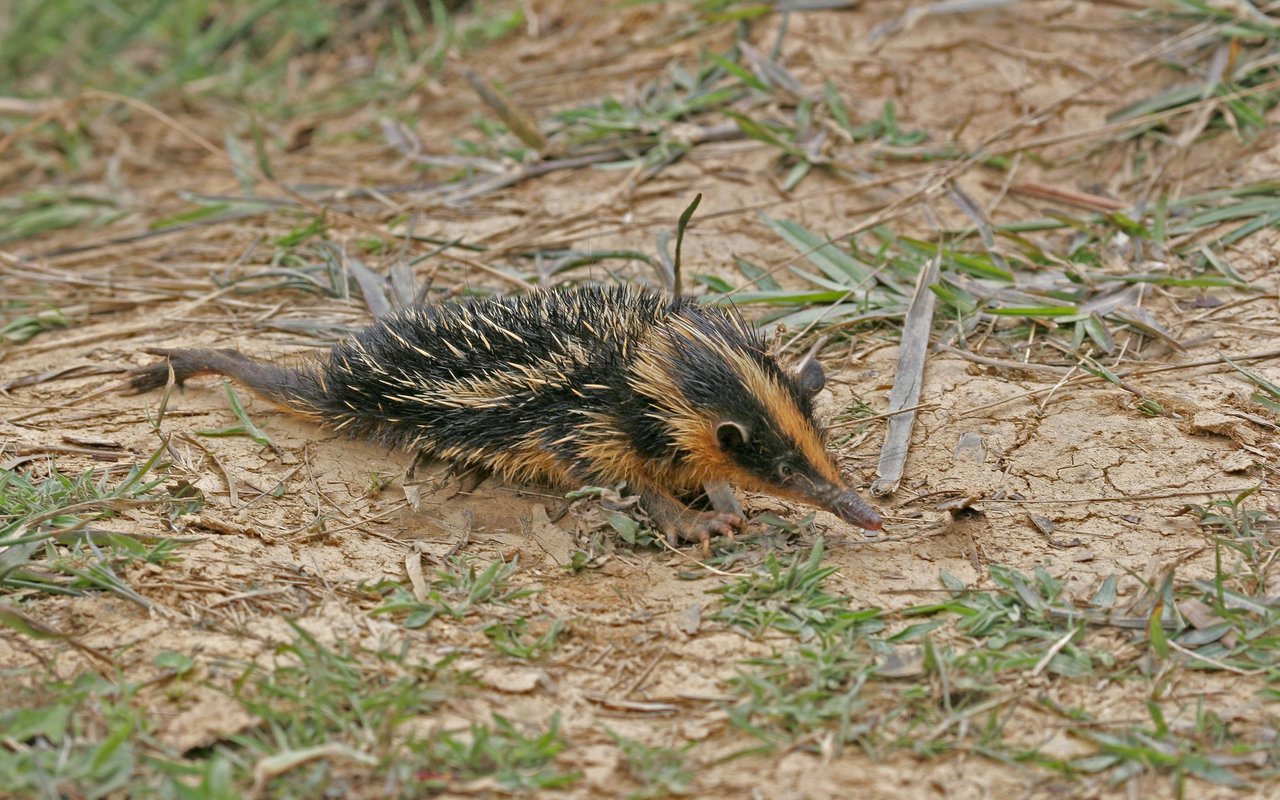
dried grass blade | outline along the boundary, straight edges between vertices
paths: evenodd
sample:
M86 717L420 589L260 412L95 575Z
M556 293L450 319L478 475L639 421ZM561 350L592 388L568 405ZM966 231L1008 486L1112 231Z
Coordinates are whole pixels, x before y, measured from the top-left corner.
M1007 188L1010 194L1018 195L1060 203L1070 206L1103 212L1120 211L1130 208L1132 204L1099 195L1059 187L1036 181L1026 181L1011 185Z
M64 633L18 610L8 603L0 603L0 623L22 634L34 639L59 641L64 642L79 651L103 663L119 668L121 666L114 659L97 649L85 644L69 634Z
M343 247L338 254L344 266L355 279L365 303L373 317L379 319L391 312L393 307L386 288L386 281L383 276L374 271L359 259L351 256Z
M804 97L806 93L800 82L788 71L777 62L766 56L744 41L737 44L744 58L751 66L753 71L760 81L783 89L795 97Z
M877 478L871 486L872 493L878 496L889 494L896 490L902 476L915 418L914 408L919 401L933 315L937 297L929 287L939 278L940 260L935 258L921 271L905 320L895 381L890 393L888 430L882 448L877 470Z
M540 153L547 152L547 143L534 118L521 108L511 99L473 70L466 69L463 73L465 78L472 88L486 104L490 106L512 133L525 144Z
M1166 328L1149 312L1145 309L1135 305L1117 308L1112 316L1116 319L1129 324L1144 333L1164 342L1178 352L1187 353L1189 349Z
M1010 271L1009 265L1002 255L996 251L996 241L991 221L985 210L967 193L956 182L952 182L947 185L948 196L964 214L970 218L980 235L983 245L992 261L1006 273Z

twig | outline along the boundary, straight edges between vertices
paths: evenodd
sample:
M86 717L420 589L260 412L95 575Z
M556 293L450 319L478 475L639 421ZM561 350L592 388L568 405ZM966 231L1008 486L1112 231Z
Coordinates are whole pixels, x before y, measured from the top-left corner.
M1097 195L1062 188L1036 181L1028 181L1008 186L1008 193L1052 201L1085 209L1104 212L1124 210L1132 206L1132 204ZM984 180L983 185L992 189L1000 188L1000 184Z
M736 573L724 571L696 559L669 543L664 535L657 535L656 539L663 547L685 560L704 569L713 574L728 577L739 577L743 573Z
M979 355L950 345L939 344L934 348L938 351L952 354L977 363L1000 368L1048 373L1059 376L1072 371L1074 367L1061 367L1036 363L993 358Z
M892 411L888 411L869 416L835 422L829 428L850 427L873 421L890 418L899 415L916 411L935 408L940 404L936 402L931 401L917 404Z
M503 174L492 176L466 187L443 193L441 200L446 203L458 203L557 171L634 158L647 152L660 143L655 140L644 150L616 148L571 157L537 162ZM746 137L736 126L712 126L698 130L683 143L690 147L705 143L738 140ZM538 249L535 245L523 244L520 249Z
M1173 649L1191 658L1235 674L1245 676L1254 676L1269 672L1274 668L1264 667L1247 670L1229 665L1224 662L1197 653L1171 640L1167 640L1167 644Z
M1073 628L1069 630L1047 650L1045 654L1028 674L1032 677L1038 676L1051 661L1071 640L1077 633L1077 629Z
M1139 495L1104 496L1074 498L1062 498L1041 500L1002 498L996 499L986 498L982 502L1022 505L1127 502L1138 500L1155 500L1182 497L1192 497L1222 495L1235 495L1258 488L1255 484L1254 486L1208 488L1200 490L1189 490L1154 493Z

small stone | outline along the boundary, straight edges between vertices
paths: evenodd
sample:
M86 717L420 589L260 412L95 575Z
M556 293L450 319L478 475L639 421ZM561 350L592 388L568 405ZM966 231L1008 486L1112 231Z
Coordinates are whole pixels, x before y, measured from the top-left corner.
M981 435L976 432L965 432L959 438L954 454L958 461L966 461L979 464L985 462L986 451Z
M490 666L483 670L480 676L483 682L489 686L499 691L515 694L523 694L531 691L539 685L542 670L524 667L510 667Z
M1247 452L1238 450L1228 454L1220 461L1220 467L1224 473L1237 473L1247 471L1253 467L1255 463L1254 457Z

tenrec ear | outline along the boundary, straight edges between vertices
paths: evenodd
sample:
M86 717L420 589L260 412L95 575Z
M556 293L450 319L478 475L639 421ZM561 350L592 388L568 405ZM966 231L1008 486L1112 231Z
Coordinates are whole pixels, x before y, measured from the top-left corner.
M795 375L802 389L808 397L813 397L825 387L825 371L817 360L811 358L796 371Z
M731 452L739 450L748 441L748 432L746 426L734 421L723 421L716 427L716 434L717 442L722 451Z

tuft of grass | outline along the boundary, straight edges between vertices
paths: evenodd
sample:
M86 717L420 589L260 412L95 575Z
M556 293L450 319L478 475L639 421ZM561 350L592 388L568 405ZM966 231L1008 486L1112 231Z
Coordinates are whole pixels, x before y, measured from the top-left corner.
M1216 7L1202 0L1175 0L1169 4L1147 11L1143 15L1157 23L1173 21L1180 25L1204 25L1207 35L1198 37L1194 48L1179 59L1166 62L1167 66L1187 76L1187 81L1131 103L1111 113L1107 121L1139 120L1143 117L1214 98L1218 99L1202 128L1211 133L1231 132L1242 138L1259 134L1267 125L1266 114L1280 102L1280 90L1274 86L1280 75L1275 58L1280 52L1280 26L1270 12L1251 8L1247 14L1224 7ZM1162 123L1154 121L1132 130L1127 137L1153 134L1158 138L1168 132Z
M64 92L91 86L142 94L217 76L224 88L264 87L280 79L289 60L322 44L340 22L342 5L314 0L259 0L255 2L221 2L217 0L178 0L174 2L145 2L117 8L68 0L16 0L7 17L11 27L0 32L0 91L20 95L39 87L45 91ZM292 33L284 47L278 34L284 29Z
M255 781L275 797L307 798L351 791L365 781L378 782L390 775L402 782L412 781L412 768L403 758L411 752L412 740L406 742L403 729L413 721L436 711L442 703L456 696L469 679L453 670L448 659L435 664L410 664L393 655L326 647L296 624L294 641L277 649L275 667L250 666L237 682L232 698L262 722L252 730L231 736L217 751L232 764L241 781L255 772ZM314 748L327 748L328 757L290 759L291 755L312 753ZM348 759L364 765L365 774L351 774L344 768ZM261 776L265 771L271 778L264 782Z
M626 737L606 728L608 734L622 751L624 768L629 778L640 785L639 789L626 795L631 800L657 800L661 798L688 794L694 782L694 774L687 763L687 755L694 743L688 744L678 749L650 746Z
M199 430L195 432L199 435L211 437L242 436L247 436L260 446L274 448L274 444L269 437L248 415L237 395L230 381L224 381L223 383L229 406L240 423L239 425L218 429Z
M43 332L69 326L73 323L59 309L52 308L33 313L23 314L10 317L0 327L0 338L10 343L17 344L27 341Z
M25 696L14 707L0 711L0 725L8 742L21 745L0 748L0 796L13 797L105 796L139 787L142 762L140 742L150 726L143 708L135 703L138 686L118 686L94 673L87 673L70 682L53 682Z
M906 610L904 619L947 614L923 623L911 623L889 636L883 613L875 608L832 615L820 583L832 573L811 563L788 572L789 580L778 569L752 594L737 589L734 594L762 599L784 597L788 613L817 605L825 617L857 622L812 627L813 636L798 648L743 662L731 684L739 700L728 710L733 723L771 746L842 747L855 742L871 748L918 745L908 730L932 720L948 732L953 720L965 719L1002 691L999 674L1011 670L1041 670L1066 678L1086 677L1103 657L1088 654L1073 640L1081 633L1077 622L1055 619L1051 612L1061 586L1044 572L1032 578L998 566L991 569L995 592L968 592L956 579L945 575L945 584L954 594L952 601ZM874 685L873 697L887 691L896 698L891 712L878 711L866 691ZM766 618L780 630L796 631L794 623L776 624L774 613L748 615L748 619ZM927 676L928 684L895 684L898 677ZM998 715L984 736L993 741L999 738ZM950 748L946 738L925 748ZM922 651L909 645L923 643Z
M1215 570L1213 580L1197 579L1179 592L1184 602L1198 602L1208 612L1193 622L1196 628L1182 633L1176 640L1201 658L1188 664L1201 669L1231 669L1243 673L1272 670L1280 657L1280 607L1267 592L1274 580L1272 574L1280 549L1280 522L1272 513L1248 505L1253 492L1245 492L1235 497L1216 500L1205 506L1191 506L1190 510L1214 544Z
M520 588L510 586L510 579L518 567L518 561L504 562L496 560L479 572L469 559L454 556L446 567L434 571L435 579L418 587L409 587L390 581L379 584L374 590L385 596L384 603L372 613L402 617L402 624L409 628L423 627L437 617L462 619L487 604L506 605L536 593L539 589L526 587Z
M1046 758L1037 748L1007 740L1006 724L1019 712L1018 688L1005 677L1010 673L1042 675L1054 685L1096 680L1165 682L1178 669L1230 669L1253 675L1274 666L1277 612L1259 598L1210 582L1178 583L1172 573L1132 601L1128 610L1116 608L1116 578L1106 579L1088 604L1074 604L1066 598L1062 582L1041 568L1029 574L991 564L989 590L977 591L945 572L940 577L950 599L898 613L902 625L891 635L886 628L892 617L875 610L851 611L822 587L835 570L820 565L820 551L806 559L796 557L786 569L770 562L760 573L724 586L718 617L751 636L770 628L806 637L799 646L741 662L730 684L735 699L726 709L734 725L761 740L766 748L799 747L830 752L854 743L875 752L907 746L926 758L961 749L1006 761L1031 761L1068 774L1101 773L1120 783L1151 771L1168 776L1179 793L1190 777L1230 786L1247 785L1241 765L1271 763L1266 741L1225 731L1210 711L1198 710L1193 729L1163 725L1164 705L1148 704L1156 727L1115 730L1101 727L1082 711L1065 711L1078 738L1096 745L1092 755L1068 761ZM1199 511L1208 529L1222 529L1246 555L1246 570L1218 581L1247 580L1257 593L1255 571L1273 552L1242 549L1260 541L1261 515L1243 510L1240 497ZM1146 632L1146 647L1137 649L1088 635L1091 625ZM1201 618L1197 629L1188 628L1176 609L1193 598L1221 617L1218 623Z
M1250 596L1265 598L1269 572L1275 555L1280 549L1280 524L1267 510L1251 507L1248 501L1257 491L1249 490L1232 497L1215 500L1205 505L1193 505L1188 508L1201 525L1217 544L1238 555L1245 573L1233 572L1233 582L1242 587Z
M959 750L1007 762L1035 763L1070 776L1101 774L1115 784L1153 773L1169 777L1175 794L1183 797L1191 778L1232 787L1247 787L1275 772L1279 755L1266 735L1229 726L1200 698L1191 723L1164 721L1175 712L1185 717L1186 703L1171 699L1145 702L1152 726L1103 724L1083 709L1062 708L1041 694L1046 709L1065 718L1067 731L1096 748L1092 754L1068 760L1047 756L1037 745L1009 736L1009 721L1025 713L1018 683L1007 678L1009 672L1044 676L1051 686L1096 685L1099 679L1147 685L1152 698L1181 669L1230 669L1253 677L1274 669L1277 644L1275 610L1241 592L1218 588L1226 601L1212 604L1213 582L1176 583L1172 573L1129 606L1150 609L1140 618L1116 608L1116 578L1106 579L1090 602L1077 609L1067 602L1061 582L1039 569L1030 575L993 564L989 590L976 591L944 572L941 577L951 599L901 612L905 625L889 636L883 630L884 614L863 627L821 628L801 646L743 661L730 684L735 699L726 709L732 723L760 740L766 749L799 747L831 754L852 743L876 753L905 747L928 759ZM1195 598L1231 622L1187 630L1170 609ZM1147 633L1146 648L1132 648L1114 640L1087 636L1087 625ZM781 571L768 572L763 597L776 596ZM1229 646L1221 641L1229 630L1240 642ZM819 575L811 564L796 577ZM1230 517L1238 532L1241 518L1233 508ZM792 595L802 604L814 591ZM1275 693L1257 680L1260 694ZM1226 523L1206 515L1210 527ZM1233 627L1245 616L1251 627Z
M824 742L837 748L869 738L876 724L867 712L869 705L862 694L875 669L873 641L857 629L847 629L838 633L827 633L804 645L765 657L743 661L737 675L730 679L730 686L738 700L726 710L733 724L764 742L767 747L800 746L815 750Z
M930 287L956 317L962 329L972 327L981 317L1001 324L1011 340L1026 339L1026 325L1039 325L1050 333L1064 328L1071 336L1061 338L1065 349L1076 352L1087 342L1105 353L1113 348L1114 333L1102 321L1173 341L1173 337L1151 317L1135 316L1127 306L1135 297L1115 288L1115 283L1195 287L1249 287L1236 277L1202 275L1183 278L1166 272L1117 275L1087 272L1088 265L1077 261L1073 269L1062 269L1038 246L1020 258L962 247L964 233L944 245L897 235L882 226L870 230L871 242L855 237L845 245L790 221L763 217L763 221L797 252L797 256L783 266L810 288L735 290L722 280L699 278L737 304L766 304L780 307L765 317L797 329L894 319L904 313L910 288L927 262L939 260L941 280ZM802 258L818 269L817 274L801 268L793 262ZM760 282L759 270L743 273L750 283Z
M762 215L760 220L796 253L770 270L738 260L744 281L738 287L716 276L696 275L693 280L715 291L714 302L771 306L759 318L761 323L777 323L800 339L820 332L895 326L905 313L911 289L924 268L937 261L940 277L929 287L941 301L935 317L946 338L963 343L980 328L1005 344L999 351L1025 350L1028 362L1042 359L1086 370L1137 395L1137 409L1152 416L1166 413L1138 387L1121 380L1107 365L1126 331L1185 351L1185 345L1154 315L1140 308L1149 286L1259 291L1239 277L1220 253L1226 245L1265 228L1280 226L1280 186L1262 183L1160 202L1129 214L1114 211L1076 218L1061 214L1055 220L995 225L980 219L977 228L948 231L937 243L900 235L881 225L852 237L834 238L787 220ZM1254 399L1271 410L1280 406L1280 389L1257 382L1255 374L1245 373L1261 390ZM1034 241L1032 235L1056 230L1074 234L1064 253L1062 242ZM1118 265L1157 259L1158 269L1127 269ZM794 279L785 289L773 277L782 270ZM962 210L974 207L963 194L952 192Z
M277 649L275 664L259 662L245 666L227 697L254 718L254 725L185 754L171 751L155 739L155 681L114 682L91 673L69 682L53 681L23 694L14 707L0 711L7 746L0 749L0 795L7 797L67 796L106 797L125 792L131 797L165 797L195 800L257 796L303 799L328 796L420 797L430 792L492 782L509 792L567 786L578 776L558 769L553 762L565 747L554 716L544 730L527 735L505 718L471 726L465 734L446 731L423 732L421 721L435 716L444 704L463 696L472 682L447 659L432 664L414 663L399 655L325 646L295 624L295 639ZM168 652L155 659L170 694L191 682L228 673L225 669L203 670L189 654Z
M853 141L882 140L887 144L896 147L909 147L921 144L927 140L929 135L927 131L920 129L903 131L897 122L895 106L889 99L884 103L880 116L858 126L852 126L849 122L849 114L840 107L838 96L832 91L833 85L828 81L825 93L828 105L841 128L845 130Z
M847 598L827 592L822 585L838 568L821 565L825 543L819 538L805 560L798 553L784 569L772 552L767 556L761 570L754 574L711 591L720 596L720 608L711 617L749 635L758 637L771 628L797 636L803 641L812 639L820 633L828 634L850 629L865 631L881 628L878 609L851 609Z
M1097 663L1108 667L1114 662L1105 654L1091 652L1083 646L1083 620L1085 614L1061 603L1062 583L1038 567L1031 576L999 565L988 567L996 591L972 591L955 577L943 572L940 580L952 595L950 601L907 609L903 613L910 618L946 612L959 615L955 630L974 642L975 646L959 652L940 646L933 646L934 668L951 672L950 684L956 691L984 693L995 687L995 675L1008 670L1035 670L1067 677L1083 677L1092 674ZM905 631L895 636L895 641L905 641L908 637Z
M134 466L115 483L110 472L89 471L77 476L64 475L52 461L44 478L12 469L0 471L0 593L20 597L35 593L79 595L94 591L109 591L148 608L151 604L132 590L119 574L119 568L132 562L163 563L174 558L179 542L165 537L151 543L137 536L91 527L92 523L109 518L126 509L153 507L162 509L171 519L199 508L201 498L186 491L168 491L161 488L168 478L154 475L166 448L162 446L144 463Z
M571 784L578 776L558 769L552 762L565 746L555 716L545 730L528 736L507 720L495 715L492 724L473 724L465 734L442 731L426 735L416 732L416 724L465 691L469 681L445 660L432 665L411 664L396 656L326 647L295 625L296 640L278 649L276 666L249 665L229 698L255 717L256 725L205 748L185 755L169 752L148 735L154 728L145 683L117 685L95 675L46 686L36 701L0 713L6 740L23 746L0 748L0 794L7 796L107 796L128 786L130 796L193 798L243 797L249 792L283 798L365 795L376 789L380 797L407 798L489 779L508 791L557 788ZM192 660L183 654L167 654L156 663L177 681L193 680Z
M1212 784L1240 789L1254 786L1227 768L1239 763L1246 753L1257 751L1256 745L1235 742L1218 715L1199 706L1194 722L1178 733L1172 731L1160 706L1148 700L1146 706L1152 722L1151 726L1134 726L1115 733L1082 727L1072 730L1075 735L1098 746L1098 753L1069 761L1070 771L1089 774L1105 774L1113 784L1119 784L1151 770L1170 774L1173 796L1180 798L1188 796L1187 778L1194 777Z
M758 637L771 628L798 637L801 646L743 662L730 684L738 700L726 710L734 725L760 739L769 748L786 745L814 746L820 739L839 748L868 736L874 724L858 718L866 707L861 692L875 670L876 658L892 654L893 648L878 636L886 628L879 609L853 609L845 597L830 593L822 585L837 569L822 566L823 542L820 538L806 559L797 554L784 569L771 553L758 572L713 591L720 595L720 607L712 618L723 621L745 634Z
M1252 395L1252 400L1272 412L1280 414L1280 386L1257 373L1241 366L1224 356L1228 364L1252 383L1260 390Z
M777 150L782 191L792 191L813 169L850 173L841 161L851 146L874 141L889 154L918 146L929 137L924 130L905 131L898 123L892 102L886 103L878 117L857 124L831 82L823 90L805 88L776 56L759 52L741 37L728 52L703 51L695 63L672 62L667 71L624 100L609 96L554 114L531 136L503 122L481 117L474 122L480 138L456 142L456 149L467 159L465 169L455 169L452 179L471 179L477 166L501 172L503 159L525 164L537 158L539 149L581 157L603 169L642 169L651 176L705 142L750 137ZM912 158L944 157L945 149L935 154L911 152ZM752 12L770 13L769 6L755 5ZM725 22L729 17L723 10L711 16Z
M506 792L550 790L568 787L581 778L579 773L562 771L554 765L554 759L568 747L559 732L559 714L555 713L544 732L527 735L504 717L494 713L491 725L473 723L465 735L442 732L432 737L409 744L408 749L412 755L415 786L423 790L440 791L463 787L467 782L490 778Z
M51 189L9 197L0 197L0 244L39 235L48 232L73 228L91 229L105 227L125 217L129 212L120 208L115 200L71 194L65 191ZM64 153L69 163L84 156L76 154L73 149Z
M522 617L514 619L495 622L485 627L483 631L497 651L508 657L526 661L539 659L556 649L559 643L559 638L565 627L565 620L558 618L551 620L540 633L533 629L528 619Z
M337 299L349 299L360 291L359 283L349 266L348 253L339 245L326 238L327 224L320 216L296 226L274 240L274 247L269 258L260 268L245 270L235 276L215 276L214 281L219 288L234 287L238 293L250 294L282 290L302 292Z

